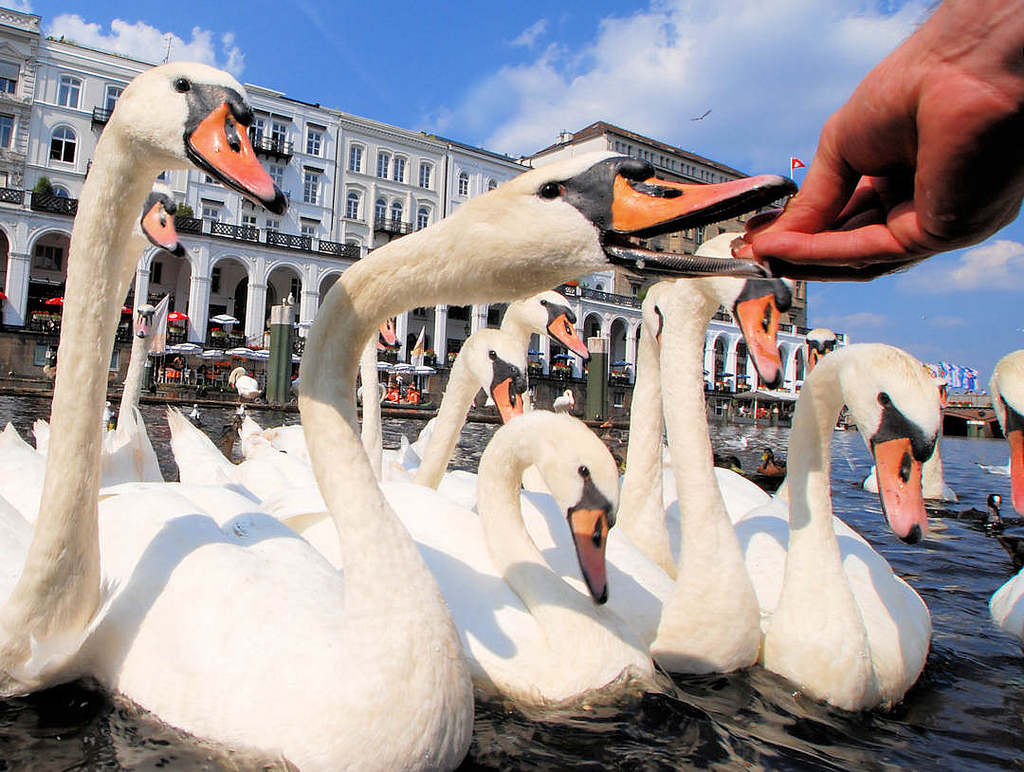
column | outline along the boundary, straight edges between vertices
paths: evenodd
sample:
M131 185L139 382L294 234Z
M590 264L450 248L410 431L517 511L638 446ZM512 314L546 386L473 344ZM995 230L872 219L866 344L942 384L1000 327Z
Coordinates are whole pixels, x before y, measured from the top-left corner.
M319 291L315 288L311 289L307 289L308 284L303 284L300 301L298 322L311 322L315 317L318 310L319 302Z
M245 336L248 341L262 346L265 325L266 303L266 284L250 281L247 288Z
M704 360L703 370L709 374L704 376L705 384L710 380L714 385L715 367L715 350L714 343L717 336L713 336L709 334L705 336L704 349Z
M134 287L135 308L148 303L148 292L150 281L150 269L147 267L143 267L143 261L140 261L136 271Z
M740 337L732 335L728 335L726 345L725 372L733 375L731 382L732 386L731 391L737 391L737 380L735 376L741 375L737 371L737 347Z
M194 271L190 278L189 300L187 313L189 317L188 330L188 340L192 342L205 343L206 338L209 313L210 287L210 276L195 275Z
M27 253L20 253L11 251L8 256L5 292L7 299L4 303L3 316L3 322L8 325L23 326L27 323L27 304L31 263L31 255Z
M551 361L551 339L546 335L538 335L539 341L538 349L541 353L542 359L542 370L545 375L549 373Z
M479 329L487 327L487 316L489 307L486 303L481 305L475 305L471 307L470 315L471 331L471 335Z
M635 382L637 365L637 332L640 323L627 325L626 331L625 352L625 360L633 365L630 370L630 383Z
M399 345L399 361L407 361L407 343L406 341L408 333L408 312L403 312L396 317L396 335Z
M447 362L447 351L446 347L447 339L448 305L437 305L434 309L433 344L433 350L435 351L438 365L442 366L446 366Z

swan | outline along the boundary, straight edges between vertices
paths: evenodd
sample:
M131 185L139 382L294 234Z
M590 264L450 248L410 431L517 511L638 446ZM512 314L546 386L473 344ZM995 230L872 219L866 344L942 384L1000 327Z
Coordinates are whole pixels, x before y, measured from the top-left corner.
M806 353L807 355L805 373L805 377L810 373L821 359L837 347L837 337L834 331L828 328L814 328L806 333L805 338Z
M605 575L604 551L617 497L618 477L614 462L601 441L580 420L543 411L533 411L514 418L496 432L481 457L478 476L480 492L479 514L458 506L440 494L406 482L385 482L382 487L439 583L460 634L477 689L522 705L550 707L595 696L612 697L631 683L655 684L654 668L645 646L625 622L600 604L616 592ZM520 481L523 471L534 462L554 495L569 552L585 585L572 587L551 569L526 530L520 504ZM333 563L339 565L339 542L330 520L302 518L293 525Z
M188 415L189 420L193 422L197 426L202 426L202 421L200 412L198 408L198 404L194 403L191 410Z
M820 360L804 383L792 423L787 484L789 501L777 495L770 504L746 514L736 526L764 620L761 665L793 682L802 693L848 711L896 704L920 675L930 646L931 620L925 603L853 529L833 516L829 491L830 441L836 418L845 402L880 471L882 510L896 536L911 544L922 538L928 526L921 489L921 464L933 451L940 424L938 393L918 361L901 350L881 344L857 344L835 350Z
M362 509L355 518L330 497L347 545L344 579L309 546L271 518L248 511L220 523L169 486L149 484L146 494L105 495L98 513L99 420L117 315L134 266L109 244L125 241L130 221L158 170L196 163L223 182L283 211L284 199L255 160L243 128L249 116L242 87L228 75L201 65L175 63L146 71L127 86L98 144L91 173L83 187L69 262L65 327L57 379L43 503L20 578L0 611L0 685L4 694L20 693L86 674L178 728L217 743L282 755L302 769L454 767L466 753L471 735L472 693L456 635L435 585L402 531L378 509ZM333 456L340 441L329 438L314 449ZM289 619L290 625L267 625L273 619ZM344 477L344 466L326 465ZM112 240L100 229L113 225Z
M254 378L248 375L244 367L239 366L233 369L229 375L228 382L229 386L235 389L239 396L240 401L247 402L253 401L259 397L261 391L258 381Z
M1009 462L1012 503L1018 513L1024 514L1024 350L1019 350L1006 355L997 362L990 380L989 387L992 404L1009 446L1010 452ZM1005 632L1024 640L1024 570L1001 586L990 598L989 607L991 617L996 625Z
M553 402L552 408L554 412L567 413L571 413L575 406L575 399L574 394L571 388L566 388Z

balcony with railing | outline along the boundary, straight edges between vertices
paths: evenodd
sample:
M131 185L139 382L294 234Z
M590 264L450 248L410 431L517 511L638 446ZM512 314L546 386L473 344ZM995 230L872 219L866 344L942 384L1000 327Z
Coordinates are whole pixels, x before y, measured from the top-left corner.
M217 237L258 243L259 239L259 228L247 225L239 226L214 221L210 223L210 235Z
M361 254L359 246L354 244L347 244L319 239L317 251L322 254L330 255L345 259L358 260Z
M78 200L49 193L32 192L31 197L31 210L36 211L65 215L73 217L77 214L78 204Z
M312 252L312 239L310 236L291 234L267 230L265 237L265 242L267 246L275 246L293 250L303 251Z
M174 220L176 231L180 234L184 233L202 235L202 220L199 218L183 216L176 216Z
M261 154L279 159L290 159L293 154L293 143L282 138L275 138L267 135L257 136L254 132L250 132L249 137L255 152Z
M109 108L94 107L92 113L92 118L91 120L92 128L96 128L98 126L105 126L112 114L113 108Z
M642 302L636 297L605 292L588 288L582 288L581 295L585 298L611 304L639 308Z
M7 203L19 205L23 205L25 191L21 189L2 187L4 188L0 188L0 203Z
M374 223L374 231L400 235L409 233L413 230L412 223L407 222L403 222L397 219L389 218L375 218Z

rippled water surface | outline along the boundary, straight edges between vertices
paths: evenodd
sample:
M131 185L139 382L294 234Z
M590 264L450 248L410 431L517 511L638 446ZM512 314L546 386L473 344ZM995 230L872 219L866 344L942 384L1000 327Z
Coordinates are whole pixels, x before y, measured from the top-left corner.
M922 596L932 611L934 634L925 672L900 705L890 712L843 713L806 700L777 677L759 668L726 676L677 678L664 694L640 694L613 707L593 706L568 714L526 717L499 704L477 705L474 743L464 766L468 769L662 769L686 767L739 768L904 768L991 769L1024 768L1024 657L1016 640L999 632L989 621L986 602L993 591L1013 574L1009 559L994 539L960 521L935 517L927 540L908 547L888 533L877 498L858 487L871 464L857 432L836 433L832 448L833 499L836 512L859 530ZM22 699L0 701L0 769L212 769L251 768L247 760L218 754L84 685L72 684ZM1002 441L944 438L941 443L946 480L962 500L950 508L983 507L988 492L1001 493L1009 509L1009 478L985 473L976 464L1005 464L1008 449ZM747 469L756 466L761 447L785 448L788 433L785 429L713 428L715 447L738 455ZM0 422L12 421L25 437L34 419L47 413L49 402L23 397L0 397ZM167 479L176 479L161 407L145 405L143 411ZM464 431L455 466L472 469L494 426L473 423ZM413 437L422 424L412 421L385 421L385 443L394 447L403 432ZM216 439L232 410L203 410L204 429ZM296 414L252 413L262 425L296 421Z

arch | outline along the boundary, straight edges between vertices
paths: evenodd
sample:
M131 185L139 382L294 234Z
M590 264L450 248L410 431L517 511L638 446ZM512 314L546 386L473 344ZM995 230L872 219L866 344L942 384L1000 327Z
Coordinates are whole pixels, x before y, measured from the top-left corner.
M359 219L359 212L361 201L361 194L357 191L351 190L346 194L345 217L349 219Z
M741 339L737 341L735 359L735 379L737 391L743 391L755 388L757 384L751 382L748 372L749 355L745 340Z
M191 251L187 249L183 257L161 250L152 249L145 252L140 263L144 269L149 271L149 281L146 301L154 304L165 295L170 295L169 310L188 314L191 287L191 277L198 273L192 261Z
M387 205L385 200L383 197L376 199L374 206L374 221L383 221L386 219L387 211Z
M210 289L208 311L208 318L221 314L228 314L238 319L240 324L234 325L233 331L245 330L249 278L248 261L237 255L226 253L210 259Z
M265 323L269 320L272 306L278 304L290 295L296 305L300 303L302 295L303 283L302 268L286 261L279 261L269 268L267 272L266 289L266 300L264 318Z
M619 362L627 360L626 353L626 346L629 326L627 320L621 317L615 317L612 321L609 330L609 336L610 344L609 348L610 362Z
M429 224L430 214L429 208L425 206L420 206L417 211L416 222L416 229L419 230L426 228Z
M321 306L327 293L338 279L341 275L341 271L328 271L320 278L319 285L319 298Z
M390 204L390 218L393 224L402 222L404 210L402 202L395 200Z
M599 314L592 312L585 317L583 327L585 340L591 337L599 337L602 333L602 319Z
M457 180L457 186L458 194L462 196L469 196L469 174L465 171L460 171Z
M806 374L806 357L805 348L802 346L798 346L796 351L794 372L793 373L793 379L795 384L803 381Z
M8 262L10 254L10 242L5 230L0 227L0 289L6 293L10 290L7 288L6 279L8 271Z
M724 377L728 350L724 336L720 335L715 337L712 344L713 352L713 369L711 373L712 384L718 389L724 381Z
M497 181L493 178L488 178L486 189L489 191L494 190L498 185Z
M78 139L76 133L72 127L63 124L57 126L51 131L50 142L49 159L74 165L77 155Z

